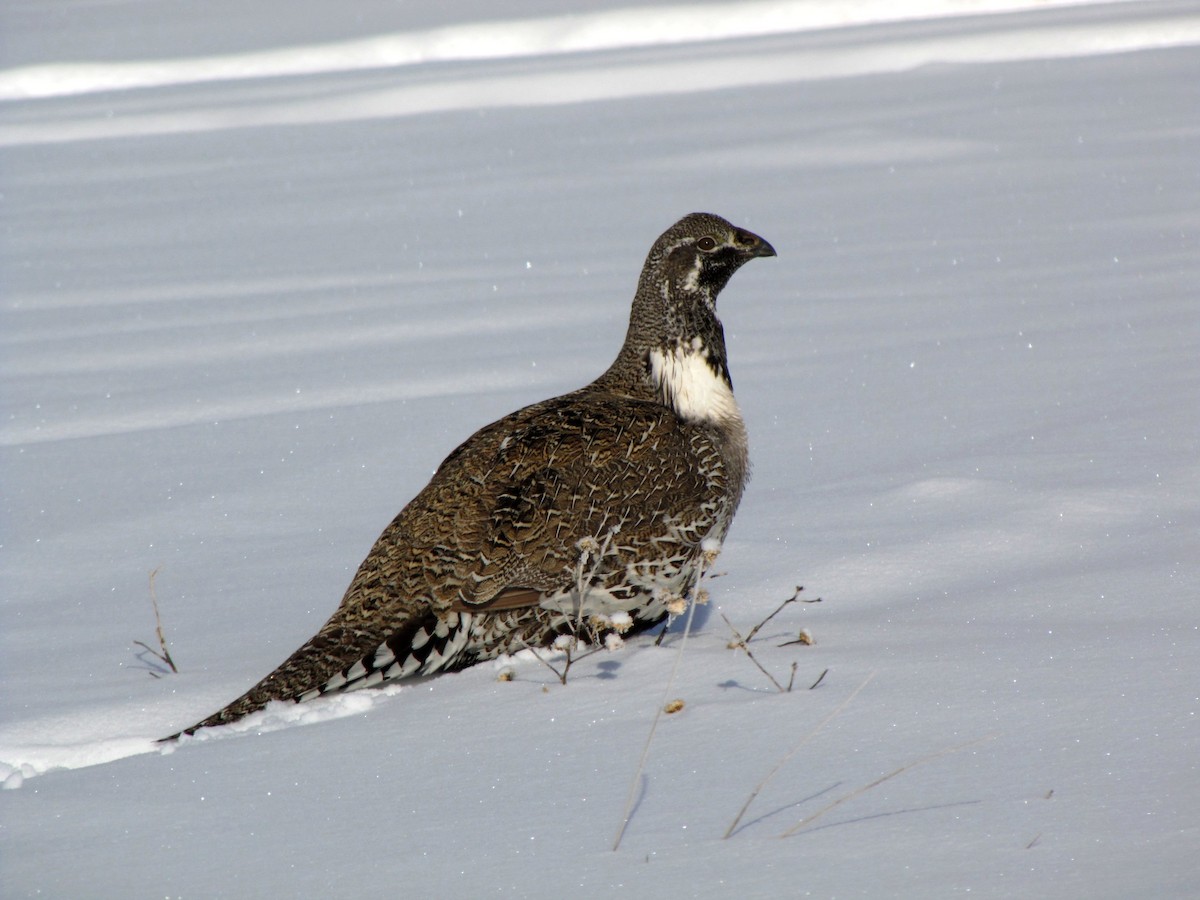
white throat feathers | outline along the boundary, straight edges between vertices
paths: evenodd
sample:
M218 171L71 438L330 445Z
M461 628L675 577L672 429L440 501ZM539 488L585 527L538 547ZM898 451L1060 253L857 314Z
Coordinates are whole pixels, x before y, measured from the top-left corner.
M704 421L718 424L741 420L741 414L729 383L709 359L709 352L698 336L669 350L655 349L649 352L649 371L652 382L664 401L685 421Z

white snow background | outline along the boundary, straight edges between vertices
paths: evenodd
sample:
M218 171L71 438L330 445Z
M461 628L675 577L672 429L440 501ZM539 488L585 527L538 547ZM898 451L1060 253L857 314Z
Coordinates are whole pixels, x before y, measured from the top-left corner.
M6 897L361 897L386 893L465 897L1192 897L1200 894L1200 306L1200 10L1194 2L762 2L622 7L619 0L508 3L196 3L5 0L0 81L2 616L0 793L0 889ZM739 272L721 299L734 380L751 436L755 472L669 693L679 639L639 639L576 664L566 685L529 658L502 684L492 663L421 684L273 710L162 752L152 741L211 712L263 676L323 623L377 534L460 440L504 412L590 381L617 353L643 255L663 228L693 209L714 211L765 236L780 252ZM757 661L796 690L782 694L730 640L718 610L746 631L801 585L820 604L790 604L752 642ZM611 848L654 714L668 695L687 705L660 720L620 850ZM148 573L158 570L154 588L178 674L164 674L132 641L155 642ZM727 840L722 837L757 783L794 749ZM786 645L805 627L815 646Z

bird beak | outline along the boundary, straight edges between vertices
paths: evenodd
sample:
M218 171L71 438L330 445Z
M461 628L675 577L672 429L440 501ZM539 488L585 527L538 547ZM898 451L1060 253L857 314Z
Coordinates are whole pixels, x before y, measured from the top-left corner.
M754 256L759 257L774 257L778 255L770 243L763 239L758 238L758 246Z
M736 240L748 258L769 257L777 256L775 249L765 240L757 235L747 231L738 229Z

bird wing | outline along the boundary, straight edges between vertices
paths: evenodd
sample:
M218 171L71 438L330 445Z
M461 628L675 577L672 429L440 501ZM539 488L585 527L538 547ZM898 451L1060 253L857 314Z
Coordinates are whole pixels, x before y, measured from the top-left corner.
M449 535L444 519L431 526L418 515L411 522L414 544L432 546L446 575L444 596L454 610L510 609L537 605L546 594L568 590L576 583L578 563L585 551L610 557L601 567L614 569L637 558L651 538L663 541L669 521L696 507L696 498L713 489L707 467L696 458L694 426L683 422L662 404L593 396L585 405L569 395L521 411L482 430L446 460L427 491L453 486L456 497L438 496L435 503L416 503L417 509L461 510Z

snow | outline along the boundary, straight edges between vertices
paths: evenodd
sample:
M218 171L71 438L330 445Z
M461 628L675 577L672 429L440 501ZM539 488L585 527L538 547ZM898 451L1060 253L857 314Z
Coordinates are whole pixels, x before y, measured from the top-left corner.
M0 875L6 897L353 896L395 887L442 896L1197 896L1200 792L1200 411L1200 251L1200 16L1193 3L714 3L703 8L590 0L566 16L554 2L408 4L184 4L15 1L4 4L0 89L2 592L0 610ZM566 686L531 654L411 685L282 706L168 749L153 742L237 696L316 631L377 534L461 438L511 409L578 386L606 368L621 342L637 273L650 242L680 215L703 208L763 235L781 254L739 271L719 301L755 472L672 681L680 641L640 638L573 662ZM156 644L149 577L179 674L168 673L133 641ZM740 651L719 613L747 634L800 585L806 589ZM685 707L659 719L640 782L634 772L659 708L677 697ZM781 762L730 837L721 839L753 789ZM611 849L632 783L636 802L618 852ZM359 56L369 46L408 48L412 58ZM795 663L796 690L778 693L753 660L785 684ZM850 797L782 841L778 836L843 797Z

